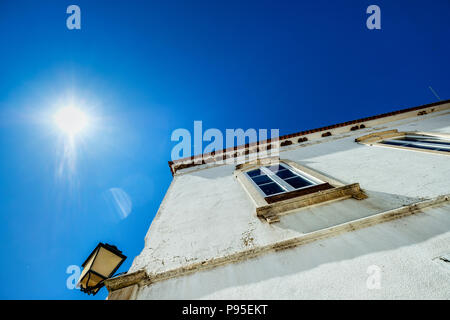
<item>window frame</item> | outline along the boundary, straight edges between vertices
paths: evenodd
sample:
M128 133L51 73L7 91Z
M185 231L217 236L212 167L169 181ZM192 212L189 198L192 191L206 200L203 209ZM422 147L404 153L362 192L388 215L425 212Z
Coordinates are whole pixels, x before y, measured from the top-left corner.
M367 198L367 196L357 183L345 184L333 178L318 172L314 170L287 159L280 159L277 157L258 159L237 166L234 175L249 196L256 208L256 215L270 223L280 221L280 216L291 212L295 210L326 202L351 198L359 200ZM290 169L302 177L306 176L321 183L269 196L266 196L255 182L248 176L247 172L265 166L277 165L276 164L286 165Z
M323 181L289 166L287 164L280 162L278 165L294 173L295 176L302 178L312 184L298 188L295 188L289 184L286 180L278 176L265 166L261 166L256 169L255 168L251 168L244 171L247 177L264 198L282 194L293 191L300 190L312 187L325 182ZM268 194L263 191L260 186L253 179L248 173L249 171L260 170L264 172L265 174L271 181L266 184L275 183L283 189L283 191L276 193L272 194Z
M421 136L434 138L448 140L450 141L450 134L443 133L412 131L399 132L397 129L382 131L362 136L354 140L358 143L373 146L377 146L389 148L422 152L445 155L449 156L450 152L446 151L436 150L411 146L402 145L398 144L391 144L385 143L385 141L394 140L404 137L411 136ZM414 142L410 143L414 145Z

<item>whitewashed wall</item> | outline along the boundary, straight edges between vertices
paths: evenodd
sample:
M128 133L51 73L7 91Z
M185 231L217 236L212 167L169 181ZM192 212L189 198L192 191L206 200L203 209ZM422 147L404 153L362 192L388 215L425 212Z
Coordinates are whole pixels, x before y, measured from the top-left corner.
M257 218L254 205L240 184L233 176L234 165L217 166L201 170L197 167L178 171L181 175L176 175L146 237L144 250L134 261L129 272L145 269L150 275L220 256L226 256L250 248L262 246L427 199L450 193L450 157L446 155L357 144L354 139L374 130L369 128L325 138L320 142L301 147L294 145L283 148L279 158L292 160L346 183L358 182L369 198L361 201L349 199L307 208L282 216L279 223L270 224ZM137 299L198 298L253 298L257 299L338 298L437 298L450 299L450 267L433 259L442 254L450 252L450 207L446 205L426 210L422 213L278 252L196 273L155 283L139 289ZM450 133L450 112L445 111L382 125L377 130L421 131ZM377 265L382 269L381 290L369 290L366 285L367 269L371 265Z

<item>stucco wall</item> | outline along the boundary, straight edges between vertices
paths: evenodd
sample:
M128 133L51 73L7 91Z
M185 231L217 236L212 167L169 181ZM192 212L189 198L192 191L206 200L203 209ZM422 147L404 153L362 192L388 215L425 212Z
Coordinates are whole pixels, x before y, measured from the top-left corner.
M235 165L214 166L203 170L207 165L181 170L175 177L147 234L145 248L135 260L129 272L145 269L148 274L154 274L220 256L226 256L250 248L255 248L396 208L450 192L450 158L446 155L356 144L353 139L369 132L394 128L403 131L412 130L450 133L450 112L443 112L399 121L368 129L325 138L302 146L294 145L281 149L280 158L292 160L346 183L358 183L369 197L364 200L347 199L297 210L281 217L281 222L270 224L257 218L252 201L233 175ZM183 277L166 280L140 289L138 298L294 298L356 297L418 297L423 294L450 299L448 280L446 285L442 277L450 276L430 259L446 250L450 252L449 229L450 231L449 206L444 206L422 214L348 233L303 246L265 255L241 263L229 265ZM367 265L376 264L382 268L387 287L380 293L368 292L365 284ZM422 231L423 224L429 226Z
M445 263L433 259L450 250L450 206L432 209L419 214L392 221L301 246L265 255L252 259L152 284L138 290L138 299L371 299L450 299L450 266L445 267ZM369 267L375 265L380 269L380 289L368 289L367 282L372 273L368 274Z

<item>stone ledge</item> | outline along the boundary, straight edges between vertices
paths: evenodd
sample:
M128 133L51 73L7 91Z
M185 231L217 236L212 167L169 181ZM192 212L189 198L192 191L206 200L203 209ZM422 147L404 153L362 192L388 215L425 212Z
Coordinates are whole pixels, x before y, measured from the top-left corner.
M128 286L112 291L110 291L110 293L107 298L107 300L132 300L136 299L136 295L138 291L139 287L137 283L132 285Z
M147 273L143 270L139 270L139 271L129 274L127 274L119 276L105 280L105 285L110 292L116 290L135 284L136 284L148 278Z
M398 132L397 128L392 130L389 130L378 132L368 134L355 139L355 142L369 144L367 143L371 143L383 140L388 138L404 136L406 132Z
M319 191L294 198L289 199L276 202L257 208L257 215L265 218L270 223L279 221L279 216L287 213L292 210L336 200L340 200L350 198L352 197L358 200L362 200L368 197L360 188L359 183L357 183L347 185Z

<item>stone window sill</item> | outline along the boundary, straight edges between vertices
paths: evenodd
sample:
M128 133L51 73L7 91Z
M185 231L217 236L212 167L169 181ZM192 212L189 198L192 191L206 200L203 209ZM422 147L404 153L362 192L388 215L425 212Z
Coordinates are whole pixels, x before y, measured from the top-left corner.
M279 221L279 217L293 210L314 205L337 200L341 200L349 198L353 198L360 200L367 198L367 196L360 188L359 184L357 183L346 185L339 187L334 187L326 183L324 185L328 185L328 188L321 190L311 190L311 193L302 195L297 195L291 198L274 202L264 206L257 207L256 211L258 216L263 218L270 223ZM318 185L307 189L313 189L322 185ZM291 193L297 192L295 191Z

